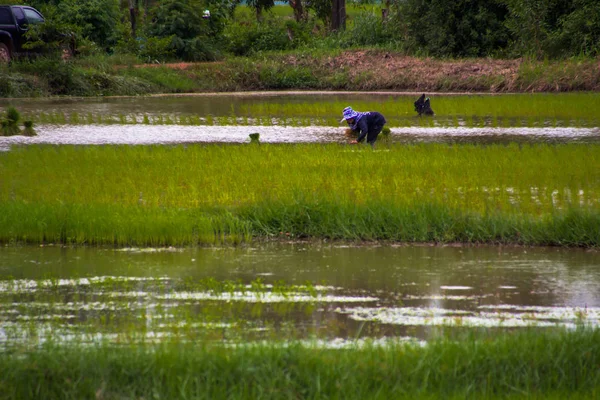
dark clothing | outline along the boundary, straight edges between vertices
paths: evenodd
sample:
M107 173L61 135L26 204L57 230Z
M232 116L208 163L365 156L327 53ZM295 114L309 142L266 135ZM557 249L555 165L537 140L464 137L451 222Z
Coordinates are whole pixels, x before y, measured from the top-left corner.
M384 116L378 112L365 112L361 119L360 117L351 128L356 131L359 131L359 136L357 140L358 142L362 142L366 137L369 144L373 145L386 122Z

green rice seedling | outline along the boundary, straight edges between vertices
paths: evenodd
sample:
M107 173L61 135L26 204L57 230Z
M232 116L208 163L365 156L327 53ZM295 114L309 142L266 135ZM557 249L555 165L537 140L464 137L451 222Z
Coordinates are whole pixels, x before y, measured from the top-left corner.
M390 140L391 131L389 127L384 127L381 132L381 139L386 142L389 142Z
M449 241L597 246L600 241L597 234L600 191L600 145L444 145L440 144L392 145L384 152L366 152L337 145L264 145L258 146L229 145L60 147L30 146L0 153L0 171L3 181L0 191L0 241L61 242L68 239L80 243L101 244L164 244L232 241L250 237L278 237L282 231L298 237L330 238L358 240ZM555 191L585 194L581 203L575 198L568 207L557 209L551 195ZM364 179L363 170L378 171L368 180ZM533 187L546 189L531 197ZM202 165L202 174L189 166ZM39 186L40 179L53 184Z
M23 131L23 135L28 136L35 136L37 135L34 128L33 127L33 121L27 120L23 122L24 127Z
M77 112L72 112L69 117L69 123L75 125L77 125L81 123L79 116Z
M2 136L9 136L16 135L20 134L20 130L18 124L21 119L20 113L14 106L9 106L3 116L0 116L0 132Z
M260 134L258 133L251 133L253 134L249 134L250 139L250 143L260 144Z
M173 125L173 121L169 115L168 114L164 120L164 124L167 125Z
M214 125L214 120L213 115L209 114L206 117L206 124L210 126Z
M150 121L148 115L144 114L142 122L145 125L150 125Z
M493 116L490 122L490 126L494 127L495 128L499 127L500 125L499 121L497 116Z
M88 124L94 124L94 118L92 113L90 112L87 113L86 122Z

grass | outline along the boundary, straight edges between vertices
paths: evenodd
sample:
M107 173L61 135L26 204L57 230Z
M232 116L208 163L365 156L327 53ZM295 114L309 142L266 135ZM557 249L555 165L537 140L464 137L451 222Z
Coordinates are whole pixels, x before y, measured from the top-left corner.
M179 245L203 243L235 242L280 236L368 240L507 243L594 246L600 245L600 145L493 145L487 146L426 144L381 146L379 151L344 145L232 145L55 147L51 146L18 147L0 154L0 204L3 212L0 216L0 242Z
M424 347L413 346L369 347L344 350L317 349L293 344L283 347L276 345L229 347L207 345L202 343L172 343L150 346L124 344L117 347L100 344L87 347L45 344L35 351L17 349L0 353L0 399L52 398L72 399L161 398L231 399L332 398L357 399L471 398L486 399L520 398L527 399L597 398L600 385L600 330L582 330L570 332L548 332L544 334L532 331L497 337L468 337L461 341L435 340Z

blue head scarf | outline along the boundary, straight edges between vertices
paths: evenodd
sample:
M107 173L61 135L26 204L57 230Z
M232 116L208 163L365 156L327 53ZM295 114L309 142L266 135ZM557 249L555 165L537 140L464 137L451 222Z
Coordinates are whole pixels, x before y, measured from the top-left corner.
M349 119L354 119L354 122L350 129L356 129L358 122L365 114L365 113L355 111L349 106L343 110L343 117L341 121L339 122L342 122Z

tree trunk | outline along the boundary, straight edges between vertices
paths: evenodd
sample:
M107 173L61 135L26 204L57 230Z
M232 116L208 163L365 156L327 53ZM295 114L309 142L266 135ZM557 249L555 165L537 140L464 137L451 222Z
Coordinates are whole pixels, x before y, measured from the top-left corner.
M293 10L295 20L298 22L305 21L306 19L306 15L303 7L302 0L288 0L289 4Z
M332 0L331 26L331 31L337 31L344 30L346 26L346 7L345 0Z
M136 16L137 12L136 7L136 1L134 0L129 0L129 9L131 25L131 29L132 37L135 38L136 36L136 28L137 23Z
M390 4L391 0L385 0L384 3L384 8L382 8L382 20L384 23L388 19L390 7Z

